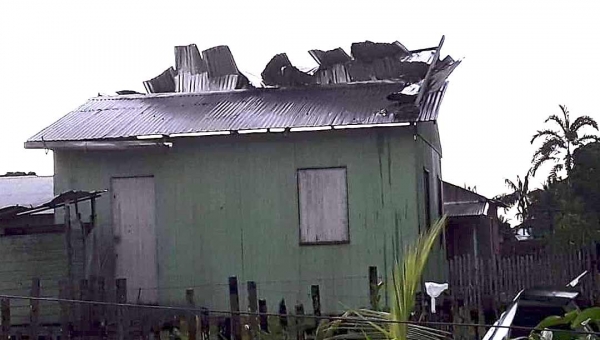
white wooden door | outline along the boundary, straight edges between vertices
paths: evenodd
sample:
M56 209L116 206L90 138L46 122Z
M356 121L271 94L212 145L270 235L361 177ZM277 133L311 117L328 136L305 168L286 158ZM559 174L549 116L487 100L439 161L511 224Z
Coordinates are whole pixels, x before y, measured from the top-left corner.
M158 280L157 275L157 262L155 220L155 194L153 177L133 177L129 178L113 178L111 182L113 223L115 236L116 266L116 278L127 278L127 296L128 302L139 303L156 303L158 298L157 287Z

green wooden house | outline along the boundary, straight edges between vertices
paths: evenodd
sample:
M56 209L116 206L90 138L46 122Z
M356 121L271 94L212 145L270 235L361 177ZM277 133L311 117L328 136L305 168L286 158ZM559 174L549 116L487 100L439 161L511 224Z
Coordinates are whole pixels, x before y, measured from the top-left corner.
M88 237L88 274L127 278L130 302L175 304L183 302L185 288L194 287L199 305L222 310L228 307L227 277L237 276L239 282L256 281L260 298L266 298L271 311L283 297L290 303L302 302L310 306L310 286L319 284L323 312L334 312L346 306L369 306L368 267L377 266L381 281L389 278L394 261L401 259L403 247L441 214L441 147L436 122L449 68L456 65L446 59L424 65L420 83L397 79L324 83L254 88L232 75L218 75L224 66L205 52L200 60L208 71L195 71L179 59L176 68L146 83L149 94L129 93L93 98L28 140L25 148L44 148L54 150L56 192L81 189L109 190L109 194L97 199L96 226ZM441 245L428 278L442 280L446 265ZM206 77L218 90L190 89L200 77ZM334 66L321 66L320 73L306 76L321 76ZM246 300L241 288L242 310Z

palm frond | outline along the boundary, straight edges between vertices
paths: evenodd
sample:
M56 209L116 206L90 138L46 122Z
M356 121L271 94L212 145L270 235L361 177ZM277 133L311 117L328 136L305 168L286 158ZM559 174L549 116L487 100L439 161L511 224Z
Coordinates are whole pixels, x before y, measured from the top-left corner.
M556 115L550 115L545 121L545 123L547 123L551 121L553 121L557 123L565 135L566 135L568 131L565 121L566 119L564 120L560 117Z
M576 132L581 128L585 126L589 126L597 130L598 130L598 125L596 121L592 118L588 116L579 116L573 123L570 128L571 132Z
M316 334L316 340L377 340L381 339L408 340L448 340L452 338L451 334L437 329L411 324L407 324L414 309L416 294L420 286L422 276L432 249L446 224L446 217L444 216L415 241L404 253L402 262L395 265L389 287L391 295L391 313L361 309L354 311L347 311L342 318L319 325Z
M557 162L558 160L557 158L549 155L543 155L538 158L533 160L533 162L531 170L532 177L536 175L538 169L545 163L549 161L552 161Z
M564 168L563 164L558 163L556 164L555 164L553 168L552 168L548 177L548 182L550 183L558 181L558 173L564 169Z
M511 180L509 179L505 179L505 184L510 190L514 191L518 190L518 186ZM519 178L517 175L517 182L521 180Z
M539 130L535 133L530 142L532 144L533 144L535 140L542 137L551 138L555 138L561 140L562 140L563 137L557 132L553 130L549 129L545 129L543 130Z
M586 135L579 137L576 142L576 145L582 145L588 142L596 142L600 141L600 137L599 137L595 135L587 135L586 133Z
M540 155L550 155L554 153L558 152L562 149L566 149L567 146L565 140L552 137L545 140L542 144L534 154L533 158L534 158Z

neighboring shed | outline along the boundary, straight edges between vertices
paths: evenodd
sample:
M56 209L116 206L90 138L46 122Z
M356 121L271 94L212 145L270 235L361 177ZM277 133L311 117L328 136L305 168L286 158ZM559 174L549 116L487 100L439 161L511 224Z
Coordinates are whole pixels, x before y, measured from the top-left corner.
M73 252L70 266L63 223L56 223L55 208L60 208L66 197L73 197L71 193L54 197L53 177L23 176L0 177L0 292L4 294L27 296L31 294L32 281L35 277L40 280L42 287L42 294L48 296L58 296L58 281L68 278L71 271L73 281L83 276L83 253L81 229L73 226L71 245ZM29 323L29 301L14 299L11 303L11 323L18 326ZM40 322L47 325L59 323L58 307L57 303L41 302ZM82 201L89 199L86 192L76 196Z
M450 217L446 234L447 250L448 258L470 254L479 257L488 258L493 257L499 254L501 238L497 210L500 205L497 201L489 199L472 191L471 191L446 182L443 183L444 213Z
M306 74L274 58L265 71L273 88L252 88L240 77L229 77L238 69L229 57L224 70L213 59L229 50L221 48L200 55L194 47L176 48L176 67L145 83L150 93L95 97L26 141L26 148L48 148L54 150L56 190L109 189L111 196L97 200L97 226L85 241L96 246L87 255L95 258L94 274L127 278L130 302L182 304L184 287L195 287L198 304L219 310L228 307L227 277L237 275L239 282L256 281L261 297L267 299L272 310L280 300L310 304L309 286L319 284L323 312L336 312L345 306L369 306L368 267L377 265L382 280L389 279L394 262L401 259L403 248L440 215L436 198L441 197L441 148L436 121L446 85L446 77L458 63L448 57L439 61L439 48L428 62L414 61L411 52L400 53L397 44L389 55L383 52L374 62L355 59L331 66L328 53L312 52L323 63L315 74ZM446 270L443 249L437 249L427 279L442 280ZM355 82L338 72L360 69L370 81ZM243 289L239 300L247 301ZM182 56L181 51L194 52Z

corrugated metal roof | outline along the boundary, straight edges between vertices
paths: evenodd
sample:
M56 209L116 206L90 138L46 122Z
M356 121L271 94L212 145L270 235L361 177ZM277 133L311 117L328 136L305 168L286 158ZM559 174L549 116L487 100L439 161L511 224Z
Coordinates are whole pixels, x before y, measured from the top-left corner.
M0 177L0 209L10 206L17 206L32 207L50 200L54 197L53 177L31 176L17 176L13 177Z
M405 85L397 82L375 82L327 86L317 86L281 89L258 89L221 92L179 94L175 93L143 95L130 95L92 98L81 106L30 138L27 142L72 141L134 138L143 135L227 131L273 128L315 127L341 125L429 121L436 120L445 86L435 93L429 94L420 109L411 104L401 105L386 98L391 93L401 91Z
M489 207L488 203L484 201L473 201L469 202L444 202L444 213L448 215L449 217L480 216L486 215Z

